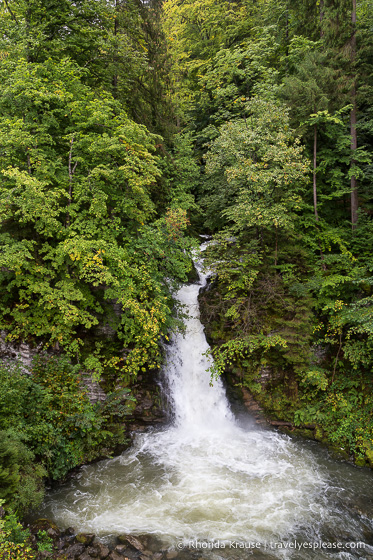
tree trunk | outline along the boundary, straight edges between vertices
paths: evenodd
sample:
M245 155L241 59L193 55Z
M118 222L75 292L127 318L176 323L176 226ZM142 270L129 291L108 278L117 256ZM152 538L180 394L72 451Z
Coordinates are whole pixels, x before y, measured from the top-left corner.
M118 91L118 77L116 65L117 57L117 46L115 43L113 54L114 69L114 73L112 78L113 92L113 97L117 99ZM119 5L118 0L116 0L115 3L115 12L114 27L113 34L114 32L115 41L116 41L118 33L118 17Z
M31 51L30 30L31 32L31 10L30 1L27 2L26 19L26 58L28 63L32 62Z
M319 221L317 206L317 182L316 178L317 158L317 124L315 124L314 127L314 138L313 159L313 194L314 210L316 221Z
M351 65L353 80L351 91L351 100L352 108L350 118L351 146L352 156L351 165L354 165L355 161L353 156L355 151L357 148L357 133L356 129L357 113L357 106L356 99L357 91L356 76L354 66L356 55L356 0L352 0L352 26L351 49ZM356 175L351 177L351 217L352 229L355 229L358 221L358 192Z

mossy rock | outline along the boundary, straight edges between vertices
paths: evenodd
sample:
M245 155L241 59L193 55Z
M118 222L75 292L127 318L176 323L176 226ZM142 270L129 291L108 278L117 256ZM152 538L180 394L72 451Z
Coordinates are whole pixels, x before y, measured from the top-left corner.
M314 439L317 441L322 441L324 438L324 433L322 429L318 426L316 426L314 433Z
M329 444L329 449L332 454L334 458L339 459L350 460L350 456L349 455L345 449L338 446L330 446Z
M95 536L94 534L84 533L79 533L75 538L76 542L77 542L86 546L89 546L94 540Z
M355 465L359 467L364 467L368 466L368 463L364 457L359 457L355 459Z
M366 458L370 467L373 468L373 447L372 443L368 441L364 441L365 452Z
M57 525L50 520L46 518L40 518L33 522L30 527L31 533L36 534L40 531L45 531L52 536L57 536L61 533Z
M295 433L295 434L308 439L315 439L314 432L313 430L304 428L297 428L299 429L295 429L293 433Z

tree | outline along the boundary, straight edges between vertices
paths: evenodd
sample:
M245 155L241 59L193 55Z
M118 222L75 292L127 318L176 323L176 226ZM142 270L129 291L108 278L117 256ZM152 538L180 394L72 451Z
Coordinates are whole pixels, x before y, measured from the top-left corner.
M308 164L302 154L303 150L298 139L294 139L293 132L290 127L287 110L271 102L254 98L246 104L245 118L227 123L220 128L218 138L212 142L206 158L206 172L217 186L216 193L213 189L206 202L212 205L212 212L217 212L217 207L221 208L221 214L232 227L233 232L242 232L251 228L259 232L262 238L264 230L276 235L276 248L278 230L284 230L289 233L294 227L294 220L301 203L301 193L307 180ZM226 198L226 202L223 206L221 197Z
M154 226L155 207L152 197L160 171L154 149L157 138L129 119L112 96L103 90L96 92L80 81L82 71L70 60L29 64L23 60L16 63L8 62L1 67L3 88L0 104L2 166L1 205L1 249L0 253L2 294L0 310L1 325L11 339L42 341L56 349L61 348L76 358L86 358L86 367L100 367L101 346L97 340L96 349L83 348L87 330L94 334L96 324L109 323L121 342L116 350L118 367L134 374L147 362L154 366L159 358L158 339L168 330L171 313L170 290L163 275L164 260L156 256L169 245L167 229L160 224ZM167 270L169 278L184 278L189 265L185 243L181 248L176 239L173 248L174 271ZM150 259L144 249L144 227L151 228L159 246ZM118 316L114 313L113 302L117 302L122 310ZM126 360L120 352L123 346L127 349Z
M358 144L357 139L357 130L356 126L357 118L357 86L356 75L352 76L351 99L352 108L351 111L350 123L351 137L351 150L353 155L352 164L354 165L355 162L354 157ZM351 218L352 228L355 230L358 219L358 210L359 204L358 195L357 178L354 172L351 175ZM356 0L352 0L351 20L352 24L351 37L351 68L354 74L355 74L354 69L356 57Z
M332 68L328 67L325 54L318 51L310 50L304 54L304 42L301 43L301 49L297 48L297 42L293 41L294 49L292 53L293 64L295 67L295 72L291 75L284 78L284 88L282 91L282 95L289 103L293 110L291 115L298 126L305 121L313 126L313 199L315 218L318 222L317 195L317 155L318 121L315 116L318 112L328 110L332 105L331 96L332 88L336 81L336 75ZM309 119L310 112L314 114L312 122ZM314 46L309 42L308 48ZM302 53L302 57L298 56Z

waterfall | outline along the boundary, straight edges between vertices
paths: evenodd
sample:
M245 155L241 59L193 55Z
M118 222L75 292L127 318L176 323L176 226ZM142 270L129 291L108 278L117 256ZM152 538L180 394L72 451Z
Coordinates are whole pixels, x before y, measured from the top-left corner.
M172 337L172 346L168 349L165 372L168 395L175 417L175 425L180 429L186 431L194 431L196 436L207 430L215 432L222 430L234 421L228 403L222 383L220 378L211 385L208 371L211 365L211 358L206 356L209 346L205 337L203 327L199 319L198 295L201 288L205 286L207 281L207 274L202 273L200 263L195 263L201 280L198 284L184 285L177 294L178 301L185 306L189 314L185 327L185 334L179 333Z
M222 382L218 380L210 384L210 360L206 355L208 347L199 317L198 292L207 281L198 264L200 284L184 285L177 294L178 300L188 308L185 334L175 333L168 347L165 371L168 398L173 410L173 422L168 426L136 436L133 446L119 457L84 467L82 475L50 496L44 509L62 526L72 526L101 535L153 533L171 547L177 542L194 540L227 542L230 538L261 543L298 538L316 540L327 534L337 538L341 523L341 496L344 490L340 483L332 483L325 464L310 448L272 430L239 424L231 411ZM363 534L355 519L345 513L344 525L358 536ZM282 558L281 552L272 552L257 558ZM306 551L285 558L311 558ZM327 554L320 551L317 558L330 558ZM347 555L336 558L359 558Z

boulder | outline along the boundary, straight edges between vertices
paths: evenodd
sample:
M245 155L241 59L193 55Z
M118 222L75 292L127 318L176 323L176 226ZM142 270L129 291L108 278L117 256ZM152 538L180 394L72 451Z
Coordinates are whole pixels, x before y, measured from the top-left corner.
M85 546L82 544L77 543L70 546L65 550L64 555L65 553L68 559L69 557L69 560L77 560L85 551Z
M79 560L92 560L92 558L88 553L87 551L85 552L80 556L79 555Z
M146 548L145 554L152 553L165 552L167 549L164 542L156 536L151 534L149 535L141 535L137 538L144 544L144 548Z
M92 546L89 546L86 551L92 559L93 558L99 558L100 556L99 552L99 548L96 543Z
M121 555L114 551L112 551L107 558L109 560L122 560L124 559L123 555Z
M109 548L102 543L99 542L95 545L98 551L98 557L101 559L99 560L104 560L109 556L110 552Z
M94 542L95 536L94 534L86 533L81 533L77 535L76 534L75 541L86 546L88 546Z
M119 534L118 539L120 543L133 548L138 551L142 552L146 549L145 548L142 542L137 538L131 535L120 535Z
M128 545L126 544L120 544L115 547L114 551L121 555L125 556L126 551L128 547Z

